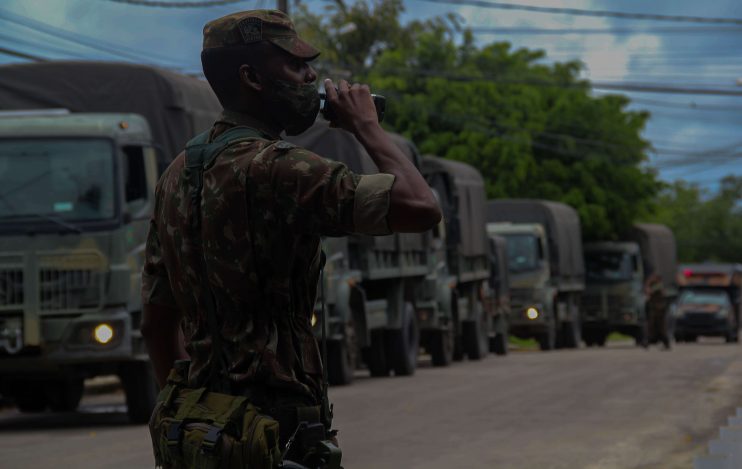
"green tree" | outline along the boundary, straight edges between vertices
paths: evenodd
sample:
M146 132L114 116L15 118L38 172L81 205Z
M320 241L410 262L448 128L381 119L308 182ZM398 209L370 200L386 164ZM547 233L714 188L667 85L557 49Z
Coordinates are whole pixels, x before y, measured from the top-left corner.
M320 46L330 51L320 64L323 70L340 69L355 80L369 82L374 90L388 97L387 126L413 140L422 152L466 162L479 169L485 179L489 197L530 197L562 201L575 207L580 214L586 239L614 239L635 219L651 212L651 204L660 187L654 173L643 166L649 146L640 135L649 114L626 111L628 99L621 96L594 97L590 94L589 83L578 78L581 64L574 62L545 65L543 51L514 50L509 43L476 44L472 32L461 27L454 16L400 25L401 3L397 0L380 0L370 4L360 1L349 7L337 0L326 17L321 18L304 11L300 24L310 38L318 38Z
M742 262L742 210L740 206L742 199L742 177L730 176L722 179L718 193L711 194L695 185L684 182L677 182L663 190L659 196L655 214L647 219L669 226L675 232L680 260L686 262L720 261L727 262Z

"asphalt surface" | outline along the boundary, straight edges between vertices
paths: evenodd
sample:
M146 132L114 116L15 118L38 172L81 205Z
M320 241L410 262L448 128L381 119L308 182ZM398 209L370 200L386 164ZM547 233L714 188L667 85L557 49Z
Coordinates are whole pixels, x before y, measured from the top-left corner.
M638 349L629 344L612 344L607 348L544 353L524 351L476 362L463 362L442 370L422 365L414 377L371 379L360 371L353 386L331 388L345 468L688 468L735 408L742 406L742 346L709 340L696 344L680 344L671 352ZM127 424L121 392L86 395L78 412L65 414L20 414L11 408L0 412L0 468L139 468L154 467L146 427Z

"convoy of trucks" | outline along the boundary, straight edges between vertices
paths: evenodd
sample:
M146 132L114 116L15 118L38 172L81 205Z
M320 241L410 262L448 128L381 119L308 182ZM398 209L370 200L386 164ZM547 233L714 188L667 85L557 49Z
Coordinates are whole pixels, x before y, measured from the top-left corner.
M577 212L567 205L551 201L518 199L491 200L487 206L487 230L490 235L501 236L507 240L508 267L510 282L510 331L514 336L526 339L535 338L542 350L551 350L558 346L568 348L579 347L581 332L579 307L581 294L584 289L584 268L581 227Z
M146 421L155 402L156 385L139 329L141 317L140 286L145 239L158 176L191 136L212 125L222 107L204 81L145 66L88 62L55 62L0 67L0 238L0 394L12 398L22 411L76 409L83 391L83 379L113 373L121 378L132 422ZM741 265L686 265L676 281L675 242L671 231L662 225L636 224L621 242L588 243L583 250L579 216L573 208L553 201L521 199L487 200L482 175L471 165L433 156L420 156L413 143L398 135L389 134L405 155L420 169L440 203L444 217L439 226L426 233L324 238L326 261L320 294L311 321L318 340L322 337L321 309L327 308L328 379L334 384L350 384L357 368L365 366L373 376L414 374L421 351L429 354L433 366L446 366L465 357L476 361L489 353L508 354L508 337L535 338L542 350L604 344L611 331L632 335L638 344L647 346L651 331L650 310L661 311L665 329L654 332L672 334L672 319L677 318L676 340L686 340L706 332L692 329L701 318L684 308L677 316L670 311L681 284L682 292L723 292L730 308L723 325L727 339L737 341L742 287ZM288 139L323 156L343 162L357 173L376 173L376 166L353 136L320 120L305 133Z
M76 409L83 391L83 378L116 373L121 378L131 420L142 423L148 419L156 397L156 385L139 329L141 317L140 286L144 247L158 173L195 133L211 125L222 108L205 82L162 70L136 65L78 62L55 62L1 67L0 76L0 249L0 394L12 397L22 411Z
M652 311L662 310L666 320L661 325L667 329L671 329L672 314L668 314L672 299L678 294L675 278L677 267L675 241L672 233L666 226L654 224L635 224L621 241L589 242L585 247L586 285L582 300L583 328L583 337L587 345L604 346L610 332L617 332L633 337L638 345L647 346L650 339L650 316ZM653 295L649 292L652 288L658 291Z

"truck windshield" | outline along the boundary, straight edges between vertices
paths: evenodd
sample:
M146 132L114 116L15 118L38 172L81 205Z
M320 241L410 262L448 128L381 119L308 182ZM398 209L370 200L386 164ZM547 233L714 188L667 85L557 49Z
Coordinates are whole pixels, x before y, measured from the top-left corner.
M16 139L0 140L0 222L51 222L73 226L69 222L80 222L110 219L115 215L113 144L105 139L66 139Z
M541 253L539 240L537 236L530 234L508 234L504 236L507 240L508 266L508 270L513 273L517 273L535 270L539 268L542 255Z
M585 254L585 263L587 278L588 280L607 281L617 281L630 280L632 275L632 268L631 255L623 252L589 252Z
M686 305L690 304L694 305L712 305L727 306L729 302L727 294L724 292L698 291L694 291L684 291L679 298L679 305Z

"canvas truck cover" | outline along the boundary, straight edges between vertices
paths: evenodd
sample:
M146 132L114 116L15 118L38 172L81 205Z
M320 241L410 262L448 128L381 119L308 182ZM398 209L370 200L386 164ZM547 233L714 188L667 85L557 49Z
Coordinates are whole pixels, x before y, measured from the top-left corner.
M677 291L677 255L675 239L673 233L668 227L659 224L637 223L629 230L628 238L639 244L643 260L645 277L656 273L662 279L665 296L673 296Z
M487 222L535 223L543 226L547 234L552 274L561 289L567 289L580 290L584 289L584 265L581 228L579 217L575 209L567 205L558 202L530 199L504 199L487 202Z
M459 250L463 256L475 256L488 255L485 213L486 196L483 178L477 169L465 163L427 155L422 158L422 171L428 182L438 193L441 199L441 207L443 211L449 233L454 229L460 232ZM449 225L458 217L458 228L453 228Z
M61 61L0 66L0 110L18 110L63 108L73 112L135 113L144 116L149 123L155 143L162 147L165 161L170 161L181 152L188 140L198 133L211 127L221 111L221 106L207 82L165 70L143 65L103 62L85 62Z

